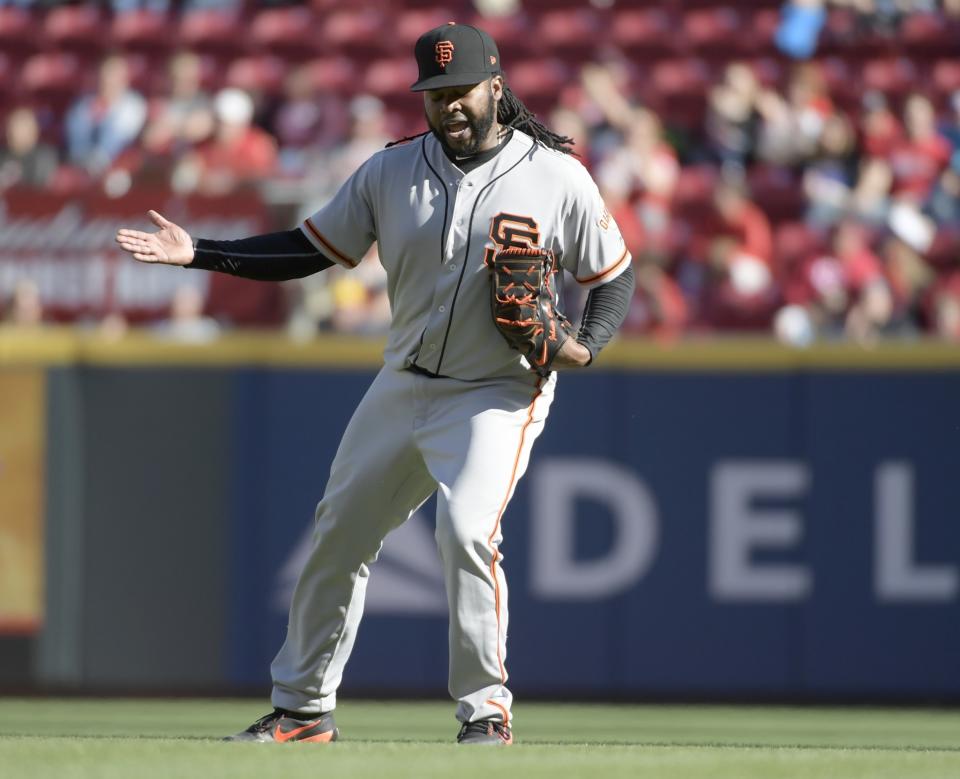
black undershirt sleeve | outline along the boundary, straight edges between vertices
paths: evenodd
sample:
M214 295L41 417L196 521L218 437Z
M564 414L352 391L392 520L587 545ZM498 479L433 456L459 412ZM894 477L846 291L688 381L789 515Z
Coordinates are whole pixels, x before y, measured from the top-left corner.
M594 288L589 292L584 308L579 331L576 336L576 340L591 352L591 364L601 349L606 346L625 319L628 312L635 288L635 274L632 266L628 266L616 279Z
M201 238L195 241L193 261L187 267L221 272L244 278L266 281L280 281L304 277L330 267L335 264L316 249L298 228L288 231L259 235L237 240L221 241Z

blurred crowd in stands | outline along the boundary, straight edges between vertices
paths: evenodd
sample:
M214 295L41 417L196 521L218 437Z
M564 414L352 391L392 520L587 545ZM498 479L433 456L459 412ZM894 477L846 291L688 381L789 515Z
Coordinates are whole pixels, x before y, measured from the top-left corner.
M5 129L0 150L0 190L29 187L82 195L92 187L120 198L133 187L155 186L213 197L244 190L264 199L281 230L315 210L362 161L389 141L425 129L420 98L407 90L417 73L410 52L419 33L453 18L482 25L499 41L507 83L550 127L574 138L634 256L639 286L624 330L669 341L693 333L767 331L798 347L819 339L849 338L868 345L881 337L931 335L960 342L960 0L743 0L721 4L696 0L635 1L513 0L288 3L229 0L116 0L107 4L0 0L0 109ZM383 275L374 251L355 272L332 270L290 285L289 327L305 336L319 329L382 333L390 319ZM43 321L42 302L27 278L9 289L7 319ZM195 293L175 298L171 322L196 319L205 338L217 331Z

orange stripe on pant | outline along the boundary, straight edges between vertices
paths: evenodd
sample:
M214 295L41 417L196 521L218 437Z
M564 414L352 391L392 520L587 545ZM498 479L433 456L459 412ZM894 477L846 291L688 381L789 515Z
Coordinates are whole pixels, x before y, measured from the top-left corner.
M537 398L541 395L541 387L544 380L542 376L538 381L528 409L527 418L523 425L510 479L507 490L498 513L494 527L488 539L488 544L493 552L490 569L495 589L495 603L497 627L497 655L502 685L507 679L500 648L501 624L500 612L501 596L498 578L496 574L496 565L499 559L499 551L493 540L499 530L501 519L511 495L515 484L517 472L523 451L527 430L532 422L534 409ZM508 718L505 708L496 704L492 704L504 711L505 724Z
M485 702L495 707L501 711L503 715L503 725L509 727L510 720L509 713L505 707L500 704L489 699Z

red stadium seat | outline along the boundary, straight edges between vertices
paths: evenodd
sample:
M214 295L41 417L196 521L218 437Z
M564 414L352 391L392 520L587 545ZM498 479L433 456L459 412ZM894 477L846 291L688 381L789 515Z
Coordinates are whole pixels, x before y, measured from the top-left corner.
M108 23L98 6L91 4L57 6L48 11L43 23L42 37L47 45L58 50L73 52L83 55L98 55L105 49L107 41L104 31Z
M863 88L862 81L858 74L859 67L853 68L841 57L834 56L816 60L831 99L846 113L855 114L859 112L863 95Z
M773 165L758 164L749 169L747 179L751 198L764 212L771 221L775 223L799 218L802 214L805 204L805 198L802 190L792 173L786 168Z
M371 62L363 75L362 86L363 91L378 97L390 108L399 103L410 103L410 85L416 81L418 76L418 69L415 61L409 56L380 59Z
M169 50L173 44L171 33L171 23L166 14L143 9L116 15L110 27L110 39L114 45L120 48L142 51L161 52Z
M862 75L863 84L865 88L879 91L894 99L902 99L907 93L916 89L918 85L916 68L912 62L903 56L896 58L885 58L869 61L864 64Z
M791 275L806 260L823 250L823 238L804 223L799 221L786 221L774 226L773 245L773 266L775 275L781 280Z
M24 63L20 80L20 86L24 96L34 103L48 106L61 113L89 84L83 84L83 75L78 84L78 74L85 74L88 82L94 77L92 72L80 68L78 59L72 54L60 52L34 54Z
M752 50L755 55L776 55L778 51L775 42L775 36L780 23L780 13L778 9L769 8L756 10L749 19L750 30L749 35L752 40Z
M750 67L758 80L764 87L771 88L780 88L783 83L785 74L783 66L780 60L772 57L760 57L749 61Z
M947 97L958 90L960 90L960 60L952 58L937 61L934 65L931 72L931 79L934 87L941 97Z
M410 55L405 57L392 57L372 61L366 69L362 83L358 85L362 90L380 99L390 113L423 113L423 102L419 95L410 94L410 85L417 80L417 64Z
M179 42L182 46L204 52L206 54L216 54L220 56L238 56L246 51L248 38L238 15L231 11L217 10L191 10L181 16L178 34Z
M407 50L411 50L417 39L426 31L442 25L450 21L455 21L459 18L456 12L447 8L437 7L405 10L398 15L392 34L396 36L398 43Z
M310 9L300 6L260 10L249 25L250 39L259 50L276 54L290 60L304 60L321 53L321 46L316 32L318 21Z
M228 67L224 81L224 86L240 88L252 94L275 96L282 94L287 67L286 61L271 55L255 55L235 59Z
M673 195L673 209L678 218L691 220L695 222L711 212L713 193L719 179L718 168L713 165L683 166L679 172Z
M737 12L727 7L688 11L682 18L683 35L689 51L693 56L726 60L751 53L754 47L750 31L741 27L741 18Z
M900 39L905 50L911 57L927 59L952 55L960 58L960 20L945 18L941 13L916 13L907 16L903 21L900 30Z
M616 13L611 22L610 30L612 42L629 54L642 60L661 59L678 55L680 51L677 33L677 20L662 8L647 8L645 9L627 9Z
M306 64L311 82L317 90L344 95L349 95L356 91L361 76L360 72L348 58L335 56L315 59Z
M15 83L14 72L14 66L11 58L2 52L0 52L0 102L5 103L12 98ZM0 107L0 117L6 116L6 104Z
M706 94L709 87L709 79L710 71L704 61L692 58L680 58L656 63L651 69L645 88L647 102L670 124L674 124L693 130L702 127L706 112Z
M329 14L322 22L319 30L323 54L341 53L353 59L362 60L393 53L387 50L392 47L389 38L386 34L386 19L383 12L370 8L355 10L339 10Z
M30 12L24 9L15 7L0 7L0 50L10 56L23 57L36 52L39 48L40 38L38 26Z
M467 21L487 31L496 42L507 67L511 61L525 59L532 55L532 51L536 48L532 41L532 23L530 17L521 10L513 14L486 18L477 14Z
M511 64L507 73L511 90L535 113L543 116L553 108L556 102L557 95L570 78L570 69L561 60L554 58L540 58Z
M603 21L599 14L591 9L582 8L574 10L561 10L549 11L542 14L536 24L533 39L537 47L542 47L543 51L568 60L583 60L591 58L595 55L598 41L602 39L604 31Z
M134 52L128 52L124 56L128 69L128 74L131 86L145 95L155 94L162 86L166 75L162 65L158 66L157 62L144 53Z

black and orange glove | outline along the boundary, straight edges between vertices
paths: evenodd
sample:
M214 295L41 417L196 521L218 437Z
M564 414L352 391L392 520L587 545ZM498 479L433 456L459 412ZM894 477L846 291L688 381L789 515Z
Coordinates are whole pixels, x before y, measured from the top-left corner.
M549 375L552 362L564 343L572 334L572 325L557 308L557 297L555 279L558 269L554 254L549 250L537 247L529 248L510 247L497 252L488 262L491 272L491 300L494 323L509 345L518 350L526 357L532 369L542 376Z

